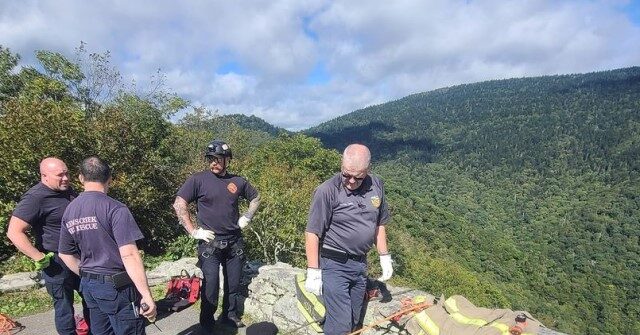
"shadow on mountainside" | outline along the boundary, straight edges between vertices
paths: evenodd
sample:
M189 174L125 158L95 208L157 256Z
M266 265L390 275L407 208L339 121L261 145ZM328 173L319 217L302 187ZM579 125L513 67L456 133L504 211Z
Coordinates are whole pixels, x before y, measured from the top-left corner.
M376 160L392 160L400 156L405 155L421 162L428 163L432 162L441 147L431 139L424 137L424 134L403 134L399 133L397 127L378 121L374 121L361 125L350 126L340 129L336 129L331 132L314 131L307 134L319 138L326 147L333 148L341 152L348 144L355 143L361 143L368 146Z

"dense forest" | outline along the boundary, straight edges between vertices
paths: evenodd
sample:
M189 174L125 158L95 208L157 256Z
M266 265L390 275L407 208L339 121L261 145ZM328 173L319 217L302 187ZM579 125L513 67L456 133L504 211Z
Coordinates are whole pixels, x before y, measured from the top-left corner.
M353 141L369 144L376 160L373 169L386 180L397 231L394 246L402 254L403 278L432 292L463 293L478 303L529 310L547 325L572 334L640 334L640 129L640 68L635 67L597 73L502 80L463 85L412 95L399 100L359 110L307 130L306 134L320 138L326 146L338 149ZM416 262L425 255L430 255L425 263ZM421 245L419 256L414 245Z
M5 236L7 220L20 195L39 180L38 163L45 156L58 156L67 162L73 176L77 174L77 164L88 155L97 154L109 161L115 173L110 195L128 205L146 236L141 245L147 258L169 259L194 255L194 242L178 226L171 206L177 189L190 173L204 169L203 148L212 138L224 138L235 152L230 171L246 176L260 191L263 199L261 208L246 233L249 257L267 262L282 261L304 267L304 229L312 192L317 185L340 169L340 152L348 142L363 142L372 148L375 172L384 178L393 218L389 231L397 271L392 283L418 287L436 294L463 294L480 306L529 310L547 326L572 334L640 334L640 222L640 148L640 67L589 74L501 80L445 88L362 109L300 133L289 133L258 118L239 115L226 116L191 103L164 89L161 73L150 88L127 84L110 62L109 54L88 53L81 44L73 61L55 52L37 51L38 67L18 67L19 56L0 46L0 189L0 233ZM0 274L33 268L4 238L0 244ZM378 273L377 262L371 262L371 272ZM187 110L184 116L176 120L176 112Z

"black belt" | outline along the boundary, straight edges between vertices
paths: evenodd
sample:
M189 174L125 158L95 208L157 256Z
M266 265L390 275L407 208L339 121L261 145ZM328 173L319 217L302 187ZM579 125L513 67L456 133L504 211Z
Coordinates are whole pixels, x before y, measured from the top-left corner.
M366 262L367 256L365 255L358 255L352 254L342 251L325 248L321 248L321 256L339 261L350 259L359 262Z
M91 273L80 270L80 277L97 280L104 282L108 282L113 283L113 279L111 275L107 275Z

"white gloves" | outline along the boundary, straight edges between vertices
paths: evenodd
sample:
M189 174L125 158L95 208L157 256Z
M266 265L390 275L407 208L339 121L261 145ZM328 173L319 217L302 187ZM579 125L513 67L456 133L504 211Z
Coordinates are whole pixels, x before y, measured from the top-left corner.
M392 277L393 273L392 261L390 253L385 255L381 255L380 258L380 263L382 270L382 276L377 279L380 281L386 281Z
M247 217L243 215L239 218L238 223L239 227L242 229L246 228L249 224L251 220Z
M197 239L204 240L205 242L209 242L213 240L215 238L215 234L213 231L204 229L202 228L196 228L198 229L194 229L191 233L192 238Z
M307 268L306 278L305 285L305 289L309 292L314 294L318 296L322 294L322 270L315 268Z

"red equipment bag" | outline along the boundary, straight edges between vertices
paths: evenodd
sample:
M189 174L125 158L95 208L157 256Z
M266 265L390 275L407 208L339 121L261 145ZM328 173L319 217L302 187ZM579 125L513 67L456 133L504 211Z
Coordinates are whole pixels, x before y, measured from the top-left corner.
M190 276L188 272L183 269L180 276L173 276L167 285L167 291L165 297L173 296L177 296L184 299L187 299L190 304L194 303L199 299L201 279L194 274Z
M86 321L82 316L76 315L75 314L76 330L76 334L79 335L89 335L89 326Z
M200 278L194 274L190 275L184 268L179 276L173 276L167 284L167 290L164 298L158 301L157 304L159 310L170 311L178 311L189 306L194 303L199 299L201 282L201 278Z

